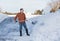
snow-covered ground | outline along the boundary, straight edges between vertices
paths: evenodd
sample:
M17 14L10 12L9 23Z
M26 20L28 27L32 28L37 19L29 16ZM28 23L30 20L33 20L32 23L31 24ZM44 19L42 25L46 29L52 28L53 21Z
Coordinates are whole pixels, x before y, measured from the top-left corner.
M9 17L7 15L3 14L0 13L0 22L2 22L5 18Z
M23 36L21 38L19 35L19 23L18 22L14 22L14 17L9 17L7 18L3 17L5 18L1 24L0 22L0 41L60 41L60 10L56 11L55 13L51 13L49 12L41 16L38 16L28 19L28 21L26 21L28 29L29 29L30 36L28 36L25 34L24 27L23 30Z
M31 41L60 41L60 10L55 13L50 13L46 15L40 16L42 17L37 17L37 19L38 23L34 26L34 28L32 32L32 36L31 34L33 40Z

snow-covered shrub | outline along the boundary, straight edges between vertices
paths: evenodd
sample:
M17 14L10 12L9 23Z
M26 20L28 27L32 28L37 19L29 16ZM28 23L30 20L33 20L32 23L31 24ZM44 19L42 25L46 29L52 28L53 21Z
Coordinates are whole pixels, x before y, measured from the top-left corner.
M51 12L56 12L60 7L60 1L58 0L56 1L54 1L48 4L52 7L50 11Z
M42 11L40 10L36 10L34 13L34 15L42 15L43 9Z

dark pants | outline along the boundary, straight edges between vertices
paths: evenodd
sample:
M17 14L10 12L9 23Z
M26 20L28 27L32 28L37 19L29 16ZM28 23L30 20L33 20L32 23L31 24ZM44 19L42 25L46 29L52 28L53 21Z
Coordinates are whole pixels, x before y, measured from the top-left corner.
M22 36L22 26L25 28L27 36L28 34L28 30L25 22L21 23L19 23L20 27L20 36Z

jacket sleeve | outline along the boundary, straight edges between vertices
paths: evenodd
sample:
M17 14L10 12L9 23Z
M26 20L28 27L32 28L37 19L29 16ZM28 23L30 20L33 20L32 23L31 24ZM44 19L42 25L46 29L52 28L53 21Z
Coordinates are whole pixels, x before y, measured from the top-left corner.
M26 21L26 15L24 13L24 18Z
M15 22L17 18L18 13L14 18Z

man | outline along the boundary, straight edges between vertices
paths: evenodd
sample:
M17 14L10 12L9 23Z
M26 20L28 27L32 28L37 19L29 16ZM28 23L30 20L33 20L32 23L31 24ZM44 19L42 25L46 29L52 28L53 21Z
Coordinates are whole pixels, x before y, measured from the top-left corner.
M21 8L19 14L18 12L15 18L14 17L16 23L16 19L18 19L20 27L20 36L22 36L22 27L23 25L26 31L26 33L29 37L30 36L28 32L27 26L26 25L26 21L25 23L26 19L26 16L25 16L23 8Z

